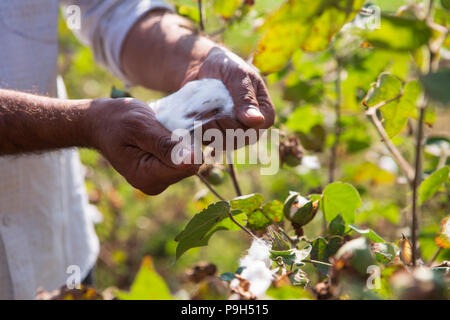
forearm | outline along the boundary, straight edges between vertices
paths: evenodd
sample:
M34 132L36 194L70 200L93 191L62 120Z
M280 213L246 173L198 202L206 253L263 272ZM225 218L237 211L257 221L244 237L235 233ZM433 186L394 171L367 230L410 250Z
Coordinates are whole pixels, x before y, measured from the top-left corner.
M194 33L190 24L187 20L175 14L159 11L151 11L137 22L129 32L124 42L121 55L121 66L127 76L132 83L149 88L168 92L175 91L179 89L188 72L201 63L213 47L218 45L204 37L199 36Z
M0 89L0 155L25 153L28 152L39 152L61 148L77 146L84 147L91 147L90 136L88 121L87 112L93 100L65 100L41 96L20 92Z

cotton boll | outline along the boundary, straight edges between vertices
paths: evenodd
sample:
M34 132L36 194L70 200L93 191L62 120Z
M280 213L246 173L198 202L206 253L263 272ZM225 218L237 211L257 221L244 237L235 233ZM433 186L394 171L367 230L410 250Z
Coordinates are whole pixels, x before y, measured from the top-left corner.
M272 271L267 267L264 261L254 261L243 270L241 274L241 277L249 281L250 285L249 291L257 297L260 297L265 294L265 293L272 283L273 275Z
M262 240L254 240L248 251L248 254L240 260L240 266L244 268L240 276L244 279L248 280L250 283L249 291L256 297L261 297L270 286L273 279L273 271L270 270L270 244L265 242ZM231 282L230 287L238 285L237 280L235 283Z
M265 242L262 240L253 240L253 241L250 248L249 247L248 253L245 257L240 260L240 266L245 266L243 267L250 265L252 262L257 261L262 261L268 266L270 266L270 244Z
M298 195L298 196L294 202L290 209L290 217L292 218L299 208L303 207L305 204L309 202L310 201L306 198L300 195ZM291 192L290 193L291 195Z
M225 117L234 117L233 108L233 101L228 91L225 86L220 80L214 79L203 79L189 82L176 92L159 100L152 102L149 105L155 112L157 120L169 130L173 132L177 129L185 129L189 131L194 130L194 121L202 121L203 125L210 121Z

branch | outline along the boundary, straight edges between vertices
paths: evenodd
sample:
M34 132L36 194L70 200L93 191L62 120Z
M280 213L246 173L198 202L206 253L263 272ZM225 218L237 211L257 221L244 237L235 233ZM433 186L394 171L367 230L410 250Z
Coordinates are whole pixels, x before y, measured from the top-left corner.
M394 98L383 102L371 108L366 111L366 115L368 115L378 132L382 140L392 155L399 167L405 175L410 183L414 178L414 173L413 169L410 164L406 161L399 151L392 142L383 127L381 123L376 114L376 110L381 107L392 101L397 98Z
M227 156L227 160L229 163L229 169L228 171L232 179L234 188L238 197L242 195L242 193L239 184L231 157L229 153L227 151L226 156Z
M415 164L414 177L412 183L412 247L412 263L415 267L416 257L416 247L417 237L416 233L417 225L417 194L422 174L421 171L422 146L423 142L423 125L425 113L426 106L427 102L425 98L419 107L419 117L417 130L416 143Z
M253 238L257 240L260 240L257 236L253 234L250 230L243 226L238 222L235 220L230 210L228 214L230 218L237 226L238 226Z
M200 179L208 188L213 194L221 200L224 201L226 201L214 188L204 177L197 173L196 176L200 178Z
M216 197L223 201L227 201L222 197L206 179L199 174L197 172L196 176L200 178L200 179ZM250 230L243 226L238 222L235 220L230 210L228 213L228 214L232 222L234 223L247 233L252 237L259 240L259 238L253 234Z
M237 178L234 168L234 166L231 162L229 165L229 172L232 179L235 190L238 197L242 195L242 194Z
M319 264L327 266L330 266L331 268L332 264L320 261L307 259L303 259L305 260L302 260L302 262L306 262L311 263Z
M417 207L418 209L417 200L418 187L422 176L421 166L422 154L422 149L424 132L424 121L425 113L428 101L425 96L419 106L419 118L417 128L416 143L415 164L414 177L411 184L412 192L412 224L411 228L412 236L412 265L415 266L416 265L417 229ZM433 51L428 43L428 51L429 53L428 57L427 70L426 74L431 72ZM433 0L429 0L428 7L426 15L426 21L430 21L432 12Z
M199 26L201 31L205 31L204 22L202 6L202 0L198 0L197 3L198 3L199 19Z
M440 253L442 249L443 248L439 247L438 248L430 259L427 264L429 265L427 266L431 266L432 264L438 256Z
M335 115L336 119L334 128L335 138L333 145L331 149L329 168L329 183L333 182L335 178L335 172L337 153L337 148L339 144L340 137L342 129L341 124L341 107L340 109L341 101L341 69L340 65L339 60L335 60L337 61L337 76L335 82L336 100L334 104L335 110Z

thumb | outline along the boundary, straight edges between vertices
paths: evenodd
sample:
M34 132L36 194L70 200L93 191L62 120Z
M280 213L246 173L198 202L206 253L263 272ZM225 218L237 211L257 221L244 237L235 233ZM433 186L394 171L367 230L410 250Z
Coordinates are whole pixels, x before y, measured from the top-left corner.
M174 135L157 121L144 133L142 139L143 143L142 150L149 152L160 160L161 162L170 167L176 168L182 166L189 166L194 164L194 153L191 147L182 141L180 137Z
M265 120L264 115L260 112L259 108L253 105L244 105L239 107L235 107L235 113L237 118L240 122L248 127L253 128L258 127L264 124Z

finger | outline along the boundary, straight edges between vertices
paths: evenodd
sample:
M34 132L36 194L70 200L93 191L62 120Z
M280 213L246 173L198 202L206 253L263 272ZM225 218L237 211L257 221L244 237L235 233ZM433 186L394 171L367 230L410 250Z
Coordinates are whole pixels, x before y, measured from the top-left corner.
M139 188L145 193L152 195L158 194L164 191L169 186L197 173L200 165L191 165L186 167L173 168L165 164L155 157L150 157L141 162L139 170L141 174L141 179L142 183Z
M266 129L270 127L274 124L275 116L275 109L270 97L268 90L265 84L262 80L258 80L260 81L257 81L257 98L259 105L259 109L262 113L264 115L265 121L264 126L263 124L262 128Z
M265 120L264 116L259 109L259 105L256 94L257 87L255 87L250 77L248 76L244 76L241 81L234 81L230 84L227 83L227 86L233 99L234 105L234 109L237 119L244 125L251 128L257 128L264 124Z
M155 120L142 131L142 136L139 140L139 147L143 150L150 153L160 160L161 162L170 167L175 168L179 166L184 166L194 162L192 161L194 154L191 147L181 142L181 140L178 136L174 135L157 121Z

